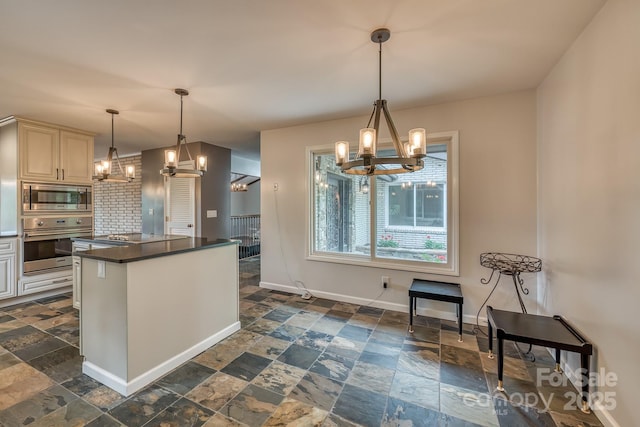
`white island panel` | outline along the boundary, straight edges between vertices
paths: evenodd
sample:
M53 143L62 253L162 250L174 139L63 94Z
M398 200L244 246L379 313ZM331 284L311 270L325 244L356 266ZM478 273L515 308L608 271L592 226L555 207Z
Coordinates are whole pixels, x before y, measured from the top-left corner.
M236 244L216 248L179 254L128 264L128 303L129 335L128 339L129 355L129 380L141 375L150 367L158 365L197 343L205 342L218 332L236 323L239 318L237 252Z
M80 314L80 351L82 355L90 354L92 363L119 378L127 378L127 312L126 299L127 293L126 264L107 263L107 273L105 279L97 279L99 260L82 259L82 276L91 282L91 291L81 295L81 306L86 303L87 310L81 309Z
M129 262L113 262L82 257L81 352L85 357L83 372L124 395L129 395L157 379L239 329L238 261L237 244L225 244L181 252ZM104 277L99 277L99 263L104 263Z

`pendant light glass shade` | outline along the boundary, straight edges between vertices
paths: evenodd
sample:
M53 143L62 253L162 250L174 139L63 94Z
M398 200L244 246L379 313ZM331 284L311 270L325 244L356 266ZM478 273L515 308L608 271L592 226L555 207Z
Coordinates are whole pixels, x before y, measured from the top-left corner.
M336 142L335 147L336 165L341 167L342 172L349 174L366 175L390 175L417 171L423 169L424 165L423 159L426 155L426 131L422 128L410 129L408 142L402 144L387 107L387 101L382 99L381 80L382 58L382 44L390 39L390 31L384 27L371 32L371 40L379 45L379 97L375 102L367 127L360 130L358 151L354 159L350 161L349 150L349 143L345 141ZM382 157L377 157L380 117L384 116L393 144L396 156Z
M111 145L106 159L96 163L95 166L95 174L92 180L108 182L131 182L135 177L135 167L132 165L127 165L124 170L120 161L117 149L114 145L114 116L120 113L118 110L108 109L105 111L111 115ZM114 174L112 173L114 161L116 163L118 171Z
M160 170L160 174L169 177L201 177L207 170L207 156L201 155L197 155L195 165L193 165L193 159L189 151L185 136L182 132L183 114L183 97L190 94L187 90L178 88L173 91L180 96L180 131L177 137L176 149L165 150L165 155L164 168ZM187 152L188 158L192 167L183 167L179 166L182 147Z

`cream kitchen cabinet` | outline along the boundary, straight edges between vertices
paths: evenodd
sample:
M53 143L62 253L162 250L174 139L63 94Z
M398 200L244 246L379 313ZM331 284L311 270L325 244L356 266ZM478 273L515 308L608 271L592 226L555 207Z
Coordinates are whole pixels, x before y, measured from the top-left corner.
M18 118L18 130L20 169L20 177L24 180L51 182L86 183L91 183L93 171L93 134L85 133L30 121L22 121Z
M27 295L60 288L71 287L73 283L73 279L72 272L67 270L55 272L35 275L33 276L23 276L18 282L18 295Z
M14 297L17 295L16 291L16 278L15 274L16 268L16 255L17 239L13 238L0 239L0 299Z

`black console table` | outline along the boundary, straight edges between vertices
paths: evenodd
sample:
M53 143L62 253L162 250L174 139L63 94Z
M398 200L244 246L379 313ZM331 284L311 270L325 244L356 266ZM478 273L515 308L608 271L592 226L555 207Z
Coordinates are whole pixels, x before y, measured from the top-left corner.
M544 316L493 309L491 306L487 306L487 311L489 343L489 358L493 358L493 330L496 330L498 349L498 390L503 392L503 377L504 361L503 340L508 340L553 348L555 349L556 371L560 371L560 360L561 350L576 352L581 355L581 366L582 370L581 383L582 412L590 413L588 400L589 392L589 359L593 352L593 347L565 320L560 316Z
M462 314L463 298L460 285L456 283L452 283L433 281L428 280L414 279L409 290L409 307L410 311L409 316L409 332L413 333L413 317L416 313L417 298L421 298L440 301L456 303L459 334L458 342L462 342Z

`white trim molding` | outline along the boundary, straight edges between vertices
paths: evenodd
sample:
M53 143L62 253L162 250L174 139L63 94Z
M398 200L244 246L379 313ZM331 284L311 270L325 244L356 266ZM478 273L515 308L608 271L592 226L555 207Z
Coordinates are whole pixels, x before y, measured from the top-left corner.
M237 331L241 329L241 323L237 321L213 335L198 343L179 354L165 361L130 381L127 381L96 365L85 360L82 365L82 372L121 394L125 396L129 396L199 354Z
M316 297L323 298L339 302L343 302L378 308L386 310L409 313L408 297L407 293L407 304L403 304L357 297L347 295L309 289L301 289L294 286L261 281L259 285L262 288L281 291L301 295L307 292ZM415 312L419 315L437 318L443 320L457 321L454 305L452 305L452 312L419 307ZM473 324L477 323L475 315L463 315L463 322ZM487 322L486 317L480 317L478 320L480 325L486 326Z

